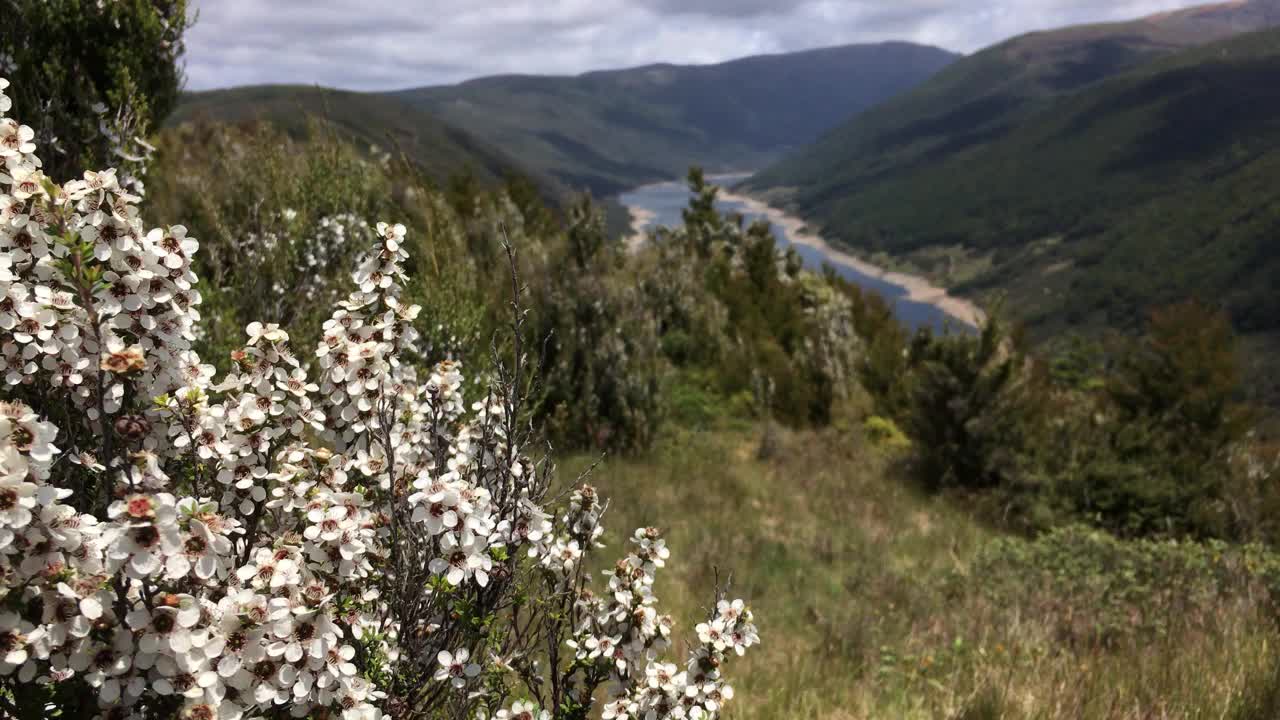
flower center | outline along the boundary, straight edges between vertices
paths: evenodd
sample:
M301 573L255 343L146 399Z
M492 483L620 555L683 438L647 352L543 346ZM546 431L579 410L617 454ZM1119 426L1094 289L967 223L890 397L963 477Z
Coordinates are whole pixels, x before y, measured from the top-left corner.
M153 628L160 634L167 634L173 631L176 623L172 614L168 613L160 613L152 621Z
M128 502L127 511L129 515L135 518L144 518L151 514L152 505L150 499L145 497L137 497L132 499Z

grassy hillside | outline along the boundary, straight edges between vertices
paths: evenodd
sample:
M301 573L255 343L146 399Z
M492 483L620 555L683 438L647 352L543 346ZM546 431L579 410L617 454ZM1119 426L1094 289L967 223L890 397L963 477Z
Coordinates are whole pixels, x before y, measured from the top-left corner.
M1280 711L1277 638L1262 595L1246 596L1251 583L1226 568L1242 560L1234 551L1161 543L1120 544L1088 531L1063 531L1034 542L997 536L942 499L923 497L903 482L901 465L851 431L785 434L771 459L758 460L759 433L749 425L731 421L715 430L673 432L644 458L605 461L593 479L619 510L606 516L610 549L618 548L632 527L659 523L674 553L656 591L677 619L676 638L687 638L710 599L699 594L717 577L732 579L732 593L749 600L761 627L762 647L728 669L738 694L725 717L822 719L901 718L1144 720L1157 717L1262 720ZM562 464L564 476L588 467L596 458L583 456Z
M561 190L557 183L524 167L512 155L426 113L388 96L344 91L311 86L268 85L184 94L180 105L167 122L170 126L200 120L234 123L265 120L294 136L300 136L311 118L322 118L356 145L365 149L376 147L383 152L403 152L432 178L442 182L457 174L470 173L482 182L493 182L514 171L530 175L549 193Z
M719 170L753 168L811 140L844 119L921 82L952 61L955 56L943 50L903 43L843 47L751 58L710 66L657 65L569 77L508 76L484 78L454 86L406 90L396 96L434 113L451 124L464 128L572 187L605 195L648 181L681 176L692 163Z

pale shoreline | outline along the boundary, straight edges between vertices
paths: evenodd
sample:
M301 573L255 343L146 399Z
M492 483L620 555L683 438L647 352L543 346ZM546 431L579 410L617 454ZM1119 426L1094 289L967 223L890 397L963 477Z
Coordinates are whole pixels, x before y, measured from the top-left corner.
M821 237L809 232L804 221L755 198L734 193L722 187L718 196L727 201L740 203L752 212L765 216L784 231L792 242L816 249L835 262L849 266L863 274L903 288L909 301L932 305L950 317L974 327L980 327L986 320L986 315L975 303L949 295L945 289L933 285L926 278L897 272L891 272L867 262L845 251L833 247ZM626 242L633 248L645 238L644 227L654 219L655 213L646 209L626 206L633 216L632 233Z
M822 238L807 231L805 222L757 199L721 189L720 197L728 201L741 203L753 212L764 215L785 231L792 242L819 250L832 260L849 266L863 274L903 288L907 291L907 300L933 305L946 314L971 326L979 327L987 320L984 312L973 302L949 295L945 289L933 285L925 278L898 272L891 272L867 262L845 251L834 248Z

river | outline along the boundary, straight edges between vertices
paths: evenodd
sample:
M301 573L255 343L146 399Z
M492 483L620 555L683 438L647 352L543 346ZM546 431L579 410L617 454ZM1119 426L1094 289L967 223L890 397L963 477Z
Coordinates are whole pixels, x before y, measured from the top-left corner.
M947 329L969 331L983 318L981 311L971 303L952 297L918 277L886 272L828 245L822 239L804 231L802 222L776 209L767 207L757 201L723 191L716 204L722 212L742 213L748 223L761 219L768 221L779 245L793 247L809 268L819 271L824 264L832 266L840 276L861 287L879 294L891 302L900 321L912 330L927 326L940 333ZM632 230L639 232L661 226L679 226L682 222L681 211L687 206L690 196L686 183L682 180L651 184L620 194L619 201L631 211L637 220ZM747 178L749 174L708 176L708 180L727 188Z

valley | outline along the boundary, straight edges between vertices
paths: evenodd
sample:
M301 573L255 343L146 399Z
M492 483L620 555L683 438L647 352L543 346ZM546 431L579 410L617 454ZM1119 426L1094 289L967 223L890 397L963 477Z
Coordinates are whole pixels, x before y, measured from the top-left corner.
M509 1L0 0L0 694L0 718L175 720L1264 720L1280 715L1280 0L801 2L694 0Z
M769 223L780 248L794 250L810 270L820 273L826 267L832 267L839 276L865 290L876 293L886 298L903 324L910 330L926 327L939 333L971 331L983 322L985 316L977 304L951 296L922 277L884 270L831 245L815 234L799 219L749 196L734 194L729 188L748 179L751 173L729 173L708 176L708 180L722 186L717 205L721 212L741 214L747 224L758 221ZM682 223L681 212L688 204L689 192L684 181L668 181L635 188L618 196L618 201L632 213L633 221L630 242L642 242L646 234L662 226L675 227Z
M1266 79L1280 70L1280 4L1259 0L1206 6L1125 23L1066 29L1018 37L963 59L914 90L855 117L814 144L745 181L743 191L797 213L834 242L900 269L923 274L959 295L988 302L1002 297L1011 314L1044 342L1072 333L1097 336L1108 330L1135 331L1152 307L1193 295L1225 306L1241 331L1262 341L1276 335L1277 301L1276 195L1270 181L1276 166L1275 86ZM1271 386L1268 372L1255 376L1256 387Z

